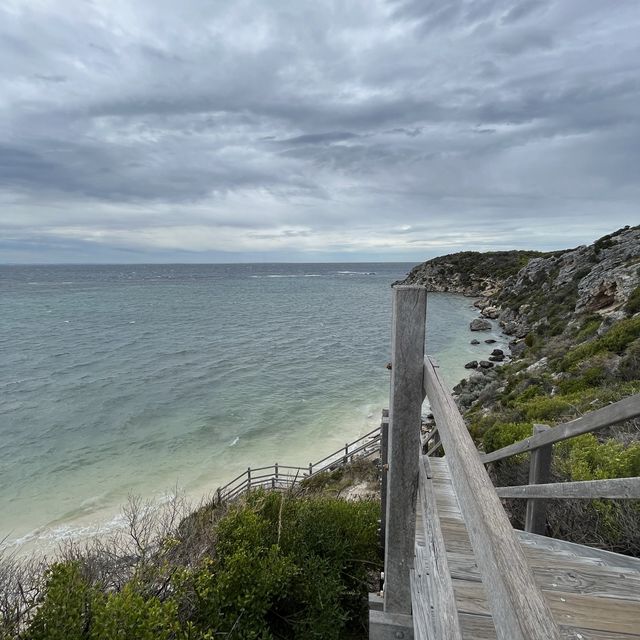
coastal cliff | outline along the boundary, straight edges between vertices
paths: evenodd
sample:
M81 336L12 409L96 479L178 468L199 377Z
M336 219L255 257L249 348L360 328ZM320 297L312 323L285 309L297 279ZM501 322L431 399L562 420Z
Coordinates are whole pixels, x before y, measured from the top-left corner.
M640 226L622 228L587 246L546 254L501 253L500 264L511 265L497 274L490 271L490 265L495 265L496 254L456 254L429 261L415 268L405 282L425 283L430 290L459 292L479 297L474 303L483 319L498 323L511 338L511 361L501 366L476 370L455 388L458 403L478 447L488 453L531 435L534 424L556 425L640 391ZM553 501L548 512L547 535L640 556L640 506L637 501ZM554 449L553 480L560 481L640 476L640 420L633 420L567 441ZM527 484L528 460L517 458L494 465L490 470L497 485ZM522 527L524 515L522 502L507 501L513 524Z

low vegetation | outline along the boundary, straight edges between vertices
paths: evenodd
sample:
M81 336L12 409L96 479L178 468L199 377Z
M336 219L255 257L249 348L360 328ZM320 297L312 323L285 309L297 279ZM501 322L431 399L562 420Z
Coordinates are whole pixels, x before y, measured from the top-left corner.
M625 304L613 315L590 313L576 314L574 309L578 293L577 283L586 273L577 273L571 282L547 294L542 293L542 282L526 282L516 297L503 293L496 296L502 308L518 310L525 304L531 329L524 341L525 350L518 359L481 379L463 382L458 389L470 431L480 448L488 452L501 448L531 435L534 423L554 425L567 421L633 394L640 393L640 324L638 287L632 291ZM592 544L620 552L640 555L640 504L632 501L593 500L589 501L553 501L549 503L548 534L573 541ZM640 476L640 420L631 420L625 424L586 435L559 444L554 447L553 477L555 481L597 479ZM497 485L528 484L528 453L490 465ZM524 518L524 501L510 500L508 505L514 524L522 528ZM594 244L594 253L602 252L614 242L615 233ZM542 280L552 280L556 274L550 273Z
M367 593L375 588L380 569L377 529L379 503L372 501L351 502L319 495L256 491L229 506L207 505L183 517L175 503L164 509L162 516L136 500L126 509L128 531L108 542L98 540L83 548L67 547L55 563L30 567L7 558L0 562L0 639L34 640L211 640L222 637L232 640L320 638L329 640L366 638Z

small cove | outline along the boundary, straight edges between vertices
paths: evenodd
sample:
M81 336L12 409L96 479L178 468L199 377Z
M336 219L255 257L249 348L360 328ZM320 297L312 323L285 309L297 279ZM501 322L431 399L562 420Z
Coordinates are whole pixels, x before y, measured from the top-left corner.
M0 337L3 365L0 371L0 536L46 546L66 537L86 535L119 524L118 511L130 493L158 499L177 485L193 497L205 495L247 467L273 463L303 464L317 459L373 428L387 403L390 338L391 283L405 275L411 264L168 265L0 267L3 325ZM500 333L472 334L467 326L478 314L470 299L453 294L429 294L427 348L440 362L451 386L469 373L462 365L471 359L485 359L493 348L505 345ZM490 335L499 341L494 345L483 344ZM473 337L481 338L481 345L470 345Z

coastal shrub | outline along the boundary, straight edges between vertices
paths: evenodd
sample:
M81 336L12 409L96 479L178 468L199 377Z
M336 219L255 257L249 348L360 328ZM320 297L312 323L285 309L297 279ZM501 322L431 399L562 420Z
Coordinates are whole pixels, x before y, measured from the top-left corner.
M562 367L565 371L577 363L599 353L606 351L619 354L623 352L627 346L640 336L640 317L633 317L621 320L611 327L607 333L601 337L589 342L576 346L567 353L562 363Z
M640 340L637 340L629 346L624 356L619 363L617 374L620 379L624 381L631 381L640 379Z
M500 449L532 435L533 431L533 423L497 423L485 432L483 438L484 451L487 453Z
M597 315L589 316L583 320L581 325L575 336L575 342L581 343L594 335L602 324L602 318Z
M51 565L42 579L42 592L29 625L25 625L20 640L213 640L219 636L234 640L255 640L316 638L330 640L365 638L367 626L367 593L376 587L375 579L381 569L377 530L379 501L348 502L331 497L300 497L287 493L255 491L211 518L206 508L195 518L188 518L190 525L212 528L204 555L169 556L185 544L184 524L133 570L131 580L119 587L94 579L90 557ZM0 632L0 638L18 637Z
M29 628L24 636L25 640L86 640L91 618L91 610L95 592L85 579L82 573L80 564L75 562L56 563L45 573L45 586L39 606Z
M155 597L145 597L140 593L136 584L133 582L128 584L119 592L95 595L92 602L90 632L86 637L89 640L109 640L113 639L132 640L170 640L182 637L176 601L169 599L162 601Z
M366 637L366 597L372 569L380 570L377 534L378 503L370 501L348 502L332 498L294 498L278 493L254 492L221 519L217 526L216 554L199 569L183 575L181 589L187 602L194 600L199 603L190 620L201 634L211 631L236 640L251 638L321 638L332 639Z
M557 467L574 481L640 476L640 442L634 442L626 446L612 438L600 443L594 434L585 434L558 445Z
M630 295L624 308L625 311L630 314L634 314L640 311L640 286L637 286Z

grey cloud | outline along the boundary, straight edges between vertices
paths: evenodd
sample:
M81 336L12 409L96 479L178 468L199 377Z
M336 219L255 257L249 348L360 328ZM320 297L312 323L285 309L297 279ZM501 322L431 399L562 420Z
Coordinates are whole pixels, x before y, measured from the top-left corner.
M598 0L565 0L561 3L526 0L362 0L346 4L284 0L280 3L191 1L181 8L168 0L142 1L127 8L87 3L81 13L70 0L54 7L26 2L12 12L0 7L0 96L0 238L10 230L17 246L28 247L30 239L62 255L62 239L69 237L69 252L88 241L111 251L154 251L152 241L167 246L175 229L175 251L190 251L210 229L212 255L248 255L240 236L259 242L262 256L271 242L298 252L317 238L345 250L370 237L370 253L395 239L397 256L409 246L421 247L432 235L450 246L449 226L463 244L491 247L536 238L540 246L556 243L555 233L568 233L578 217L585 234L634 221L640 188L633 172L640 162L640 85L638 78L640 7L635 0L620 0L614 9ZM560 221L552 231L543 221ZM230 235L238 229L237 247Z

